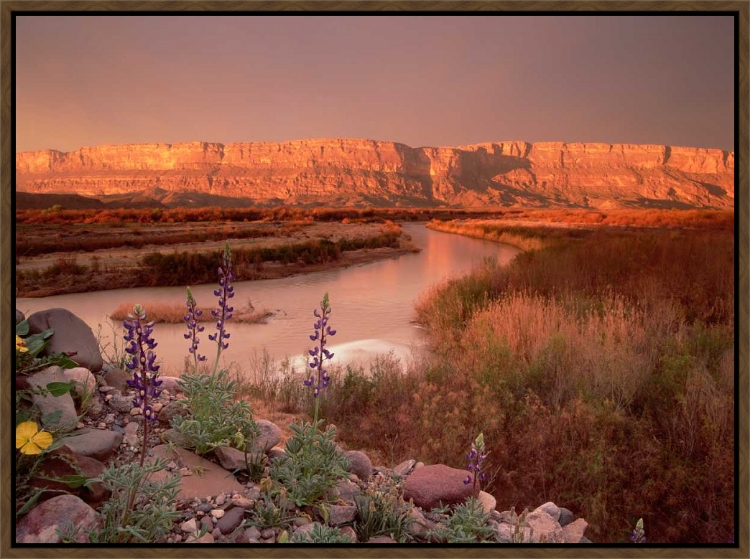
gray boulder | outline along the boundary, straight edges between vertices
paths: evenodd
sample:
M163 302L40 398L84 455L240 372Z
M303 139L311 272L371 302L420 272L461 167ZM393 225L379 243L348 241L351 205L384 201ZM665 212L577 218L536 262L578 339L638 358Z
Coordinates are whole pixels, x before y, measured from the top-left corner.
M33 402L39 409L42 416L60 411L61 415L58 421L54 422L50 422L47 426L51 428L67 431L74 429L78 421L74 400L69 392L57 397L50 395L32 395ZM64 383L68 381L61 367L56 366L52 366L28 377L28 382L31 387L45 388L48 383L59 382Z
M66 309L56 308L34 313L28 317L29 329L31 334L40 333L50 328L54 328L54 333L49 339L48 344L42 352L43 356L55 353L63 353L76 352L70 357L77 363L93 372L97 372L101 370L103 363L102 358L97 341L90 327L81 319Z
M360 451L353 450L344 452L343 455L348 460L350 465L348 471L355 474L360 479L364 481L368 481L372 474L372 462L366 454Z
M40 505L34 508L16 523L16 542L21 543L35 543L56 544L62 541L56 531L79 528L73 540L80 543L89 543L89 538L88 534L99 526L99 516L95 510L78 497L71 495L60 495L44 502Z
M104 461L117 449L122 442L123 438L122 434L114 431L94 429L80 429L71 436L65 439L65 446L69 447L75 454L94 458Z

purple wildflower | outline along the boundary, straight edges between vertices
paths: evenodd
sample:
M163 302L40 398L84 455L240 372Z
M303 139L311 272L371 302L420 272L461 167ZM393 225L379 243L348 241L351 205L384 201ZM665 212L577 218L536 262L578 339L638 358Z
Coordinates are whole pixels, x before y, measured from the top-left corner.
M197 308L195 300L189 287L187 289L187 313L184 319L187 325L188 333L184 334L185 339L191 340L191 344L189 349L189 353L193 354L197 373L197 365L199 361L205 361L206 357L200 355L197 351L200 340L198 334L206 329L198 323L203 311Z
M643 522L643 518L640 518L637 523L633 531L629 536L630 541L637 544L647 543Z
M330 381L330 377L327 370L324 367L324 362L333 358L335 355L325 348L328 336L333 336L337 333L327 324L332 310L329 304L328 294L326 293L321 303L320 311L317 309L313 311L314 316L318 319L314 324L315 333L309 336L311 340L320 342L316 347L308 352L312 359L308 365L313 371L308 379L304 381L305 385L314 387L314 397L317 398L321 390L327 387ZM317 399L316 401L316 412L317 410Z
M234 288L229 284L237 278L233 273L231 255L228 242L227 242L222 258L222 264L218 269L220 289L214 290L214 295L218 297L218 308L211 311L213 317L217 319L216 327L217 332L208 336L209 340L217 342L217 355L214 370L216 369L221 351L227 349L229 344L223 341L230 339L230 335L225 329L225 324L227 320L231 319L234 308L228 305L228 300L234 297Z
M124 338L127 343L125 350L131 357L125 366L134 373L132 379L125 382L137 391L133 401L133 406L141 409L141 413L148 419L156 421L156 412L146 413L146 409L152 409L149 405L149 399L157 398L162 393L158 388L163 382L157 379L159 366L155 364L156 356L153 350L157 345L151 336L154 322L146 322L146 313L142 306L136 305L132 312L124 322L124 326L127 332Z
M469 462L467 468L470 473L464 481L466 485L472 484L475 491L477 487L477 480L484 483L487 479L487 475L483 470L484 463L488 455L485 451L485 446L482 433L481 432L473 443L472 441L471 449L467 456Z

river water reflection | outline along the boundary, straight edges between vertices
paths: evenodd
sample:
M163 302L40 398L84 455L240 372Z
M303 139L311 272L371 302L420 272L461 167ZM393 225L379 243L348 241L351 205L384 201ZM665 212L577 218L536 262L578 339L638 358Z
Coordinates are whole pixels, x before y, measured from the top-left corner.
M308 336L313 330L313 312L325 292L329 293L333 311L330 324L338 333L331 341L330 350L337 354L333 362L367 362L373 355L393 352L405 363L421 344L420 328L414 324L414 303L429 287L451 277L466 273L490 256L502 263L510 261L519 251L512 246L429 230L421 223L407 223L402 226L422 251L362 265L272 280L235 282L234 307L244 307L249 299L257 310L265 308L277 313L264 324L229 324L230 346L223 354L227 362L237 362L240 367L259 356L263 349L275 360L301 355L311 344ZM159 288L138 288L17 300L17 307L27 315L38 310L59 307L66 308L84 320L96 333L100 324L104 325L108 314L123 302L139 302L147 308L150 301L184 303L186 290L180 286ZM156 350L165 374L179 375L188 349L184 325L156 324L153 335L158 343ZM214 284L191 287L200 307L215 305ZM213 323L205 323L206 330L201 334L201 346L212 359L215 346L206 338L213 330ZM105 325L101 330L106 339L112 334Z

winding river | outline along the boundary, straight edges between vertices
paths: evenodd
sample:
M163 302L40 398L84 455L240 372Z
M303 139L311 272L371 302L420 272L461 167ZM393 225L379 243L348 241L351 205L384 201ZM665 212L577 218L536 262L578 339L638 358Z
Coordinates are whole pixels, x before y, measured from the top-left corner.
M336 355L334 362L365 363L375 355L393 352L405 365L418 351L421 344L420 328L414 322L414 304L422 293L445 279L466 273L490 256L506 264L520 251L516 247L430 230L420 223L405 223L403 229L423 251L361 265L271 280L235 282L234 307L244 307L249 299L256 309L267 309L276 313L264 324L229 324L230 346L221 356L227 363L236 362L242 370L252 369L251 363L258 361L264 350L275 362L288 357L298 362L303 352L312 345L307 336L313 332L313 312L325 292L329 293L332 310L330 324L338 331L328 346ZM58 307L66 308L84 320L95 332L100 331L104 343L111 341L112 333L106 323L107 315L123 302L140 302L148 309L149 302L185 302L185 289L180 287L140 288L54 296L43 298L20 298L16 306L27 315L39 310ZM184 325L156 324L153 334L158 344L156 350L164 373L179 376L188 348ZM216 303L213 291L217 285L202 285L191 288L200 307L208 307ZM215 327L209 322L201 336L201 347L213 358L215 345L206 339Z

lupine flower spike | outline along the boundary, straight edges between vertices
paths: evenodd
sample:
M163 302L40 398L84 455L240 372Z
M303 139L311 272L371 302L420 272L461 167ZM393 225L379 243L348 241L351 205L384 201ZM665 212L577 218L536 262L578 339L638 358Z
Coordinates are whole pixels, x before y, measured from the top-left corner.
M198 321L202 314L201 310L197 308L195 300L189 287L187 289L187 313L184 319L187 325L188 333L184 334L185 339L191 340L189 351L194 357L195 374L198 374L198 363L206 360L206 356L200 355L197 351L200 340L198 334L204 331L204 327L200 325Z
M324 296L319 309L313 311L314 316L318 319L314 324L314 334L310 336L310 340L319 342L315 348L309 351L309 354L312 359L308 364L313 371L308 379L304 381L305 385L314 388L315 408L315 422L317 425L318 405L318 397L321 391L328 386L330 379L328 372L324 367L324 362L329 361L334 357L334 353L325 348L328 336L333 336L337 333L327 324L332 310L329 304L327 292Z
M136 305L133 310L133 314L129 314L129 319L124 321L124 326L127 332L124 338L127 343L125 350L131 357L125 366L134 374L132 379L125 382L137 391L133 401L133 406L141 409L141 413L147 420L156 421L158 416L149 403L150 399L158 398L161 392L158 388L162 383L158 378L159 365L155 365L156 356L153 350L157 345L151 336L153 331L153 322L147 322L146 313L142 306Z
M640 518L637 523L635 528L629 538L633 543L639 544L643 543L647 543L644 526L643 520L644 519Z
M227 320L231 319L234 308L228 305L228 300L234 297L234 288L229 284L236 279L232 269L232 263L229 245L227 242L222 259L222 264L218 269L220 289L214 290L214 295L218 297L218 308L211 311L213 317L217 319L216 327L217 332L208 336L210 340L217 342L217 352L216 361L214 365L214 375L217 369L221 352L229 347L229 343L224 341L229 339L230 335L225 329L225 324Z
M466 455L469 462L467 468L470 473L464 481L465 485L473 484L473 492L477 493L477 482L486 482L487 476L483 469L484 463L488 455L485 451L485 446L482 433L481 432L471 446L471 451Z

